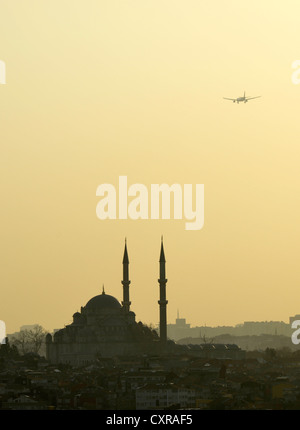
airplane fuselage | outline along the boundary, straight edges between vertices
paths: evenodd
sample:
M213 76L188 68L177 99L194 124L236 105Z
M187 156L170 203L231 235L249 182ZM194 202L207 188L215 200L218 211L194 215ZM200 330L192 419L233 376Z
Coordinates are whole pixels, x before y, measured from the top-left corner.
M247 101L248 100L244 97L240 97L232 101L235 103L235 102L238 103L242 102L246 103Z
M244 102L242 103L246 103L250 100L255 99L261 97L261 96L250 97L246 97L246 93L244 91L244 95L235 99L229 98L224 97L224 99L233 101L233 103L237 103L238 104Z

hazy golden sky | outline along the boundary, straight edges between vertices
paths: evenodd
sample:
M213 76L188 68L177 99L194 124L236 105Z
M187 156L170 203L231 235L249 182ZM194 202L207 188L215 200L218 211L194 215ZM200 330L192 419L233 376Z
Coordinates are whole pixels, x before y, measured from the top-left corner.
M132 307L138 320L154 324L158 323L158 264L161 233L164 237L167 271L168 322L175 322L177 311L193 325L232 325L249 320L288 320L289 316L300 312L300 193L300 86L292 83L292 62L300 58L299 28L300 18L300 1L242 0L0 0L0 59L6 62L7 85L0 85L0 197L1 283L0 318L6 322L8 333L18 330L21 325L38 323L50 330L71 322L74 313L105 286L106 292L122 300L122 261L125 235L128 241ZM96 188L103 183L117 184L119 175L128 175L128 184L180 183L205 184L205 225L201 231L185 231L184 220L112 220L100 221L96 216ZM250 96L263 95L260 99L238 105L222 99L241 96L244 91Z

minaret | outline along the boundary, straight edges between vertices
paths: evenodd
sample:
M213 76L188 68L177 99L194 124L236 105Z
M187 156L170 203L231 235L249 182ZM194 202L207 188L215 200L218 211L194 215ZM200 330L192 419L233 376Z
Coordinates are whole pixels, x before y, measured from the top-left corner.
M129 312L131 303L129 299L129 287L130 283L129 276L129 262L127 250L127 242L125 238L125 246L123 260L123 278L122 282L123 288L123 303L122 301L123 309L127 312Z
M166 299L166 282L167 284L165 265L166 267L166 262L164 253L163 242L163 237L161 240L161 249L159 262L160 270L160 277L158 280L160 288L160 299L158 302L160 309L160 339L162 343L166 343L167 339L167 322L166 307L168 302Z

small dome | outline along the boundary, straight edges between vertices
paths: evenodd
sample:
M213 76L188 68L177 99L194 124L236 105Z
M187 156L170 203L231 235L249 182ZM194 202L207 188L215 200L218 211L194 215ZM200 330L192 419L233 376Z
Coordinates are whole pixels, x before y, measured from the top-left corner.
M73 314L73 321L72 325L76 325L81 324L83 323L83 319L81 314L78 312L77 312Z
M98 295L89 300L86 305L86 309L91 310L96 310L113 309L117 310L121 309L121 305L117 299L110 295L108 295L103 292L101 295Z
M80 316L82 315L78 312L75 312L73 315L74 320L76 318L82 317Z

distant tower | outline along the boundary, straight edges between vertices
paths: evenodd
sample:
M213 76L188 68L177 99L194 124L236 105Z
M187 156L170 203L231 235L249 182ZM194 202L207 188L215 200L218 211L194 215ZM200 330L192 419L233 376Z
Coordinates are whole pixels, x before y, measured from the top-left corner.
M162 343L166 343L167 339L167 318L166 307L168 302L166 299L166 282L167 284L165 265L166 267L166 262L164 252L163 241L163 237L161 240L161 249L159 262L160 270L160 277L158 280L160 288L160 299L158 302L160 309L160 339Z
M125 246L123 260L123 278L122 282L123 288L123 303L122 301L123 309L127 312L129 312L131 303L129 299L129 287L130 283L129 276L129 262L127 250L127 242L125 238Z

